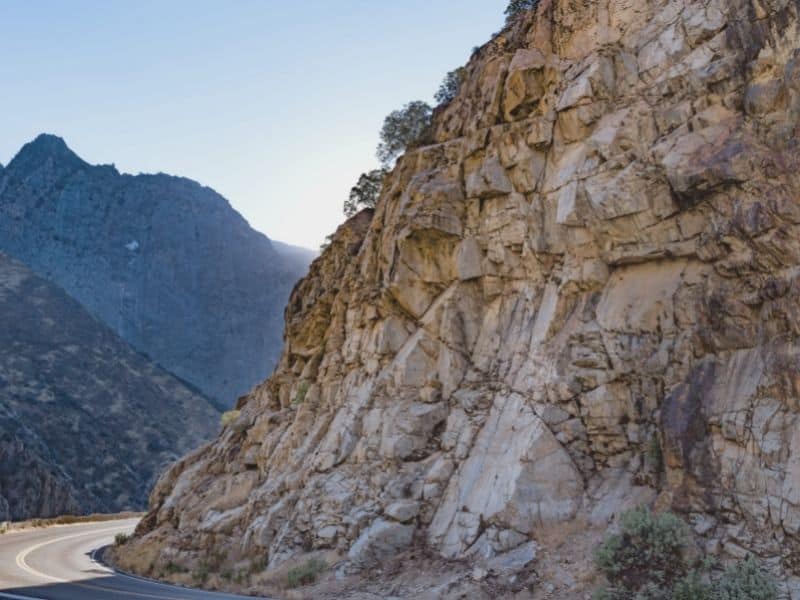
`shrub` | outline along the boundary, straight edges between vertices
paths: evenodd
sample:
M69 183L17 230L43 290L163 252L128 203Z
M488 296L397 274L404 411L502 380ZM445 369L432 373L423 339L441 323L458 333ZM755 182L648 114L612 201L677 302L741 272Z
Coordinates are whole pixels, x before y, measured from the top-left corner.
M688 550L689 540L687 528L678 517L670 513L655 515L645 508L640 508L621 515L621 533L607 536L595 553L595 564L606 577L611 585L594 593L594 600L775 600L777 593L775 584L759 567L755 559L751 557L726 571L716 580L709 575L712 565L710 560L690 560Z
M628 590L636 591L651 583L667 585L686 574L687 568L685 550L687 539L686 527L680 519L671 513L655 515L645 508L641 508L623 514L621 518L621 533L609 536L595 552L595 563L613 585Z
M293 402L294 405L299 405L304 401L310 386L307 381L302 381L298 386L297 392Z
M344 204L344 213L348 218L354 215L363 208L374 208L376 205L381 192L386 174L386 169L377 169L366 173L362 173L358 180L357 184L351 189L349 198Z
M232 410L226 412L221 415L221 426L226 427L237 419L240 415L240 410Z
M287 572L286 581L287 588L295 588L304 585L309 585L315 583L318 577L328 566L326 562L318 559L311 559L303 565L291 569Z
M115 546L121 546L125 544L129 541L130 537L127 533L118 533L115 535L114 542Z
M539 4L539 0L510 0L505 12L508 22L524 11L535 10Z
M390 167L396 158L407 149L413 146L423 138L431 123L432 108L426 103L421 101L412 101L400 109L392 112L386 118L380 133L381 142L377 150L377 156L386 168Z
M691 571L687 576L677 582L672 593L672 600L714 600L713 590L712 586L704 581L698 571Z
M734 566L727 569L716 584L714 600L774 600L777 596L777 588L772 579L762 571L754 558L751 556Z
M175 563L174 561L170 561L164 566L164 571L169 574L186 573L188 570L184 567Z
M209 566L205 561L201 561L197 568L192 572L192 577L195 582L202 583L206 583L209 577Z
M658 436L654 433L650 439L647 450L646 459L651 469L656 473L662 473L664 468L663 454L660 442Z
M461 87L466 76L466 68L461 67L447 73L444 79L434 97L439 104L446 104L453 100L457 95Z

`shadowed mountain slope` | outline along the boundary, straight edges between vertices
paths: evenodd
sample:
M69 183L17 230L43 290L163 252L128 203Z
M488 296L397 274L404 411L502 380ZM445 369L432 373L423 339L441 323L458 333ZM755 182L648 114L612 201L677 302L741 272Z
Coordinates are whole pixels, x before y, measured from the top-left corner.
M171 461L209 439L218 428L219 414L206 398L138 353L58 287L38 277L20 263L0 254L0 520L53 516L68 513L109 512L142 508L156 475Z

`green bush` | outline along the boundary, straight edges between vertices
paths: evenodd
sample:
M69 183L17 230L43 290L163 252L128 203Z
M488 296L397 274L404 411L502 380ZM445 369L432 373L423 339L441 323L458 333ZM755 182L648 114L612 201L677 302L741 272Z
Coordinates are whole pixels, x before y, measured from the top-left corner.
M287 572L286 581L287 588L295 588L304 585L309 585L316 582L319 575L329 567L325 561L314 559L310 559L304 565L293 568Z
M621 518L621 533L609 536L595 552L595 564L614 586L627 590L637 591L649 584L668 585L685 574L687 570L685 551L687 540L687 532L684 523L677 517L670 513L655 515L644 507L623 514Z
M726 570L716 585L714 600L774 600L777 596L777 589L775 584L769 576L762 571L754 558L750 555L747 559Z
M232 410L226 412L221 415L221 426L225 427L235 421L240 415L242 411L236 410Z
M711 585L705 582L698 571L692 571L685 577L677 582L672 593L672 600L714 600L713 589Z
M127 533L116 533L114 540L115 546L121 546L125 544L129 541L130 537Z
M721 576L715 579L709 574L713 563L709 560L691 559L689 555L689 532L684 523L672 513L654 514L645 508L639 508L621 515L621 533L608 535L595 552L595 564L608 580L611 586L595 591L594 600L775 600L778 590L770 577L761 570L756 560L750 557L725 571Z

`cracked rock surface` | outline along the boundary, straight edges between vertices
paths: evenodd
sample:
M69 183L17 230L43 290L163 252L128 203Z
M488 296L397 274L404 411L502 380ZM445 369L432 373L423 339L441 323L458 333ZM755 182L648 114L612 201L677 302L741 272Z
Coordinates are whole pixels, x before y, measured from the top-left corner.
M432 142L408 152L393 170L375 213L365 211L344 224L292 296L286 315L286 343L277 373L241 403L241 415L216 441L173 466L153 491L150 512L120 561L147 574L167 560L193 562L222 547L230 564L265 556L269 569L312 551L338 551L356 569L359 561L380 562L419 542L445 559L487 560L534 542L545 528L580 521L605 528L621 511L649 500L682 513L712 551L735 557L746 550L774 560L790 583L800 571L800 205L798 3L785 0L551 0L542 0L535 14L509 27L473 55L457 99L436 111Z

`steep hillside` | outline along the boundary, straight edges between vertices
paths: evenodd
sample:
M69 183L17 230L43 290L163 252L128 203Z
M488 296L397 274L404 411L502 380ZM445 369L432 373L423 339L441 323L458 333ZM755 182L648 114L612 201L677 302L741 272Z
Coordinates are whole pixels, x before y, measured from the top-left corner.
M753 551L771 566L786 592L800 598L800 154L800 38L797 2L781 0L584 0L543 0L534 14L515 23L474 54L458 97L435 114L435 143L407 152L391 174L371 222L366 212L344 226L289 300L284 354L275 375L241 402L241 416L208 448L184 459L162 477L152 496L150 513L119 560L141 572L159 574L167 560L190 567L217 555L220 572L251 564L255 590L287 564L320 553L342 574L362 570L365 577L412 573L377 596L439 598L461 582L474 588L460 598L529 597L586 598L592 588L591 548L623 510L645 502L676 511L693 526L701 550L726 559ZM419 573L446 558L441 587L426 585ZM215 575L211 585L231 585Z
M74 513L107 512L143 508L156 476L173 460L210 439L219 428L219 414L204 397L133 350L58 287L38 277L21 264L0 254L0 521Z
M268 376L278 359L282 343L283 308L294 284L305 272L310 259L276 251L268 239L256 231L217 193L190 180L164 175L122 175L112 166L91 166L79 158L58 137L43 135L24 147L0 175L0 250L18 258L40 275L57 283L132 345L166 369L198 387L221 406L231 406L237 397Z

